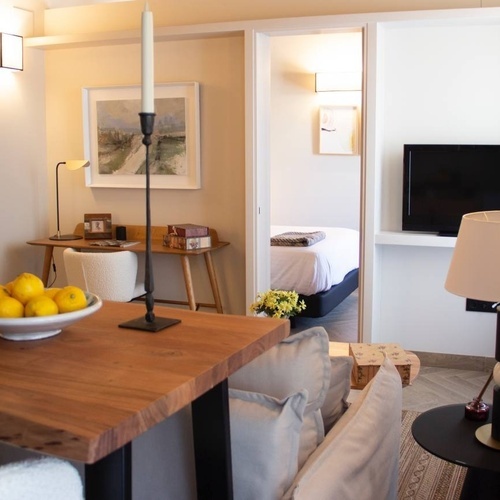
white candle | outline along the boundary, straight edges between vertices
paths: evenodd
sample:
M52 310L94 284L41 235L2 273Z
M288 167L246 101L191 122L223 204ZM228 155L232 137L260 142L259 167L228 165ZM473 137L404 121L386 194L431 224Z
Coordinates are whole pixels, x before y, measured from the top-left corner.
M147 113L154 113L154 56L153 33L153 15L149 8L147 1L142 16L142 112Z

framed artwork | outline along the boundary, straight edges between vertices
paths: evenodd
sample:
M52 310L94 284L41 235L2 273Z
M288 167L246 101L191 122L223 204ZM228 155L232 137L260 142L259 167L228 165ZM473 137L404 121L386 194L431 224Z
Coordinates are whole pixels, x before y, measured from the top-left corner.
M84 141L86 158L90 159L90 168L86 169L86 185L92 187L125 188L145 188L145 172L146 148L142 143L143 136L140 129L141 93L141 86L118 86L83 88ZM198 82L155 84L155 122L149 154L150 184L152 189L197 189L201 188L200 173L200 149L199 86Z
M84 235L85 239L110 239L112 236L112 218L110 213L98 213L94 214L84 214Z
M356 106L321 106L319 110L319 154L352 155L358 155L358 110Z

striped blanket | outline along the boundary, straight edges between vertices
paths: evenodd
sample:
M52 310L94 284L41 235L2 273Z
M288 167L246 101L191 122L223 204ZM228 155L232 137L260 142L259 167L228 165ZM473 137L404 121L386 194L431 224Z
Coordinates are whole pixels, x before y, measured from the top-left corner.
M321 231L315 231L313 232L287 232L276 235L271 237L271 246L310 246L326 238L325 232Z

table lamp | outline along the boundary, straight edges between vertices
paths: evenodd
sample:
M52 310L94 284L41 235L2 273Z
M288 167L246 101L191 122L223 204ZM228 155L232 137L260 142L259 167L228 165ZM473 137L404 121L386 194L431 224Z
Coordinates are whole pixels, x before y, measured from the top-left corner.
M88 167L90 164L90 162L85 160L68 160L61 162L57 163L56 168L56 199L57 221L57 233L49 238L52 240L67 241L71 240L82 239L82 236L71 234L61 235L60 230L59 202L59 190L58 173L60 165L66 165L68 170L77 170L81 168Z
M445 289L454 294L468 298L496 303L500 301L500 264L499 260L500 248L500 211L487 211L465 214L462 218L453 255L445 284ZM493 379L495 383L493 397L492 422L477 429L476 436L479 441L492 448L500 449L500 312L497 306L497 318L495 358L497 362L493 371Z

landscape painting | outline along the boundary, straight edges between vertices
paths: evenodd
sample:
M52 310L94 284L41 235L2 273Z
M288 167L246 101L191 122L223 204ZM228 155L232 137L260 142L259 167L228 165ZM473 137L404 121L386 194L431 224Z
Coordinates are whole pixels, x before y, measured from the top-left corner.
M140 87L109 87L103 88L84 89L84 103L86 114L88 137L86 141L86 148L91 164L87 178L87 185L94 187L121 187L138 188L145 187L146 148L142 142L143 138L141 131L139 114L141 109ZM200 187L199 142L199 92L197 83L167 84L155 86L155 123L149 150L149 165L152 188L196 189Z

